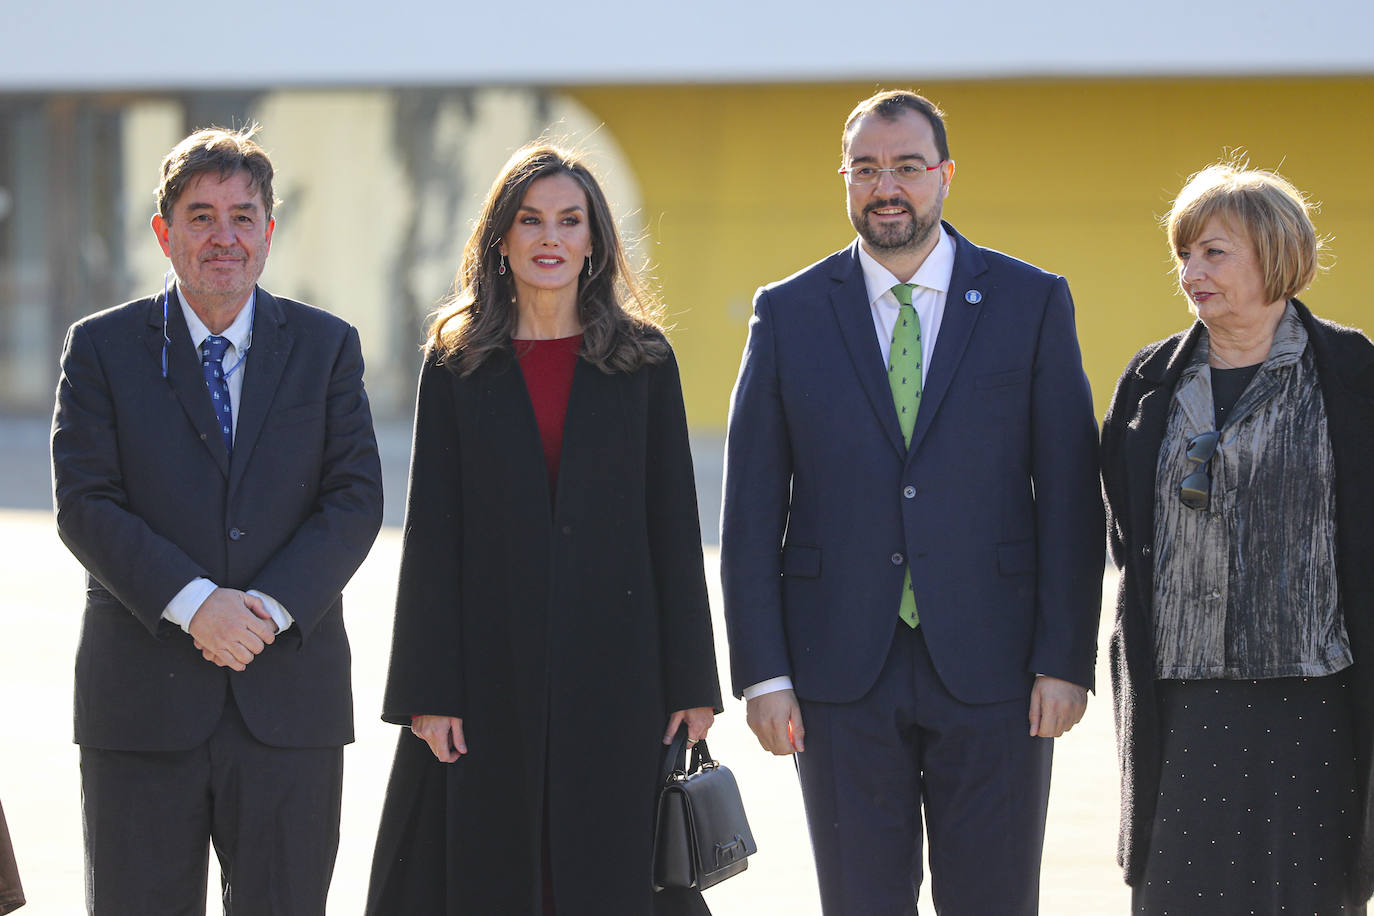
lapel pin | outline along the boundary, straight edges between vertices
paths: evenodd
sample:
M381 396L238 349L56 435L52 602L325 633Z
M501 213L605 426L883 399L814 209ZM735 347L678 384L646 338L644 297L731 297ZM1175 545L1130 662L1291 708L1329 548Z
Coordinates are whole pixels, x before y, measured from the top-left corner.
M976 305L982 301L982 293L976 289L971 289L966 292L964 299L970 304Z

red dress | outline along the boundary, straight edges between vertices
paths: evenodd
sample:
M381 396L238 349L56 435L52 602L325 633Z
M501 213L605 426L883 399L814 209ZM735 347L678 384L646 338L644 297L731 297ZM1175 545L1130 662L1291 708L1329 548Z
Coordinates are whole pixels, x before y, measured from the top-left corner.
M543 446L548 473L551 499L555 493L561 450L564 423L576 364L582 341L582 334L570 337L542 340L513 339L514 350L523 375L533 408Z
M541 340L513 339L513 345L532 404L542 443L548 472L550 499L555 495L566 411L570 396L575 367L582 340L581 334L572 337ZM544 915L554 915L552 882L549 867L547 816L546 810L543 844Z

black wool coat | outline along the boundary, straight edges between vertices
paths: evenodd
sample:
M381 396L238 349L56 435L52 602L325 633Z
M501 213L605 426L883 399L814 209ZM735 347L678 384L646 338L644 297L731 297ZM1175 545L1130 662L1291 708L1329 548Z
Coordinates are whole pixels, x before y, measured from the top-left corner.
M1128 884L1135 886L1141 879L1154 817L1160 774L1160 721L1155 688L1152 614L1155 470L1174 390L1201 333L1201 323L1191 329L1145 347L1130 361L1118 383L1102 429L1103 486L1108 508L1109 550L1121 573L1110 653L1118 752L1122 767L1121 815L1118 854ZM1374 478L1374 345L1361 332L1315 318L1298 300L1292 300L1308 334L1323 397L1335 467L1338 591L1353 654L1353 722L1361 813L1351 876L1355 891L1363 901L1374 892L1374 674Z
M545 461L530 399L513 352L497 352L465 379L428 356L421 372L394 637L382 719L405 726L416 713L462 717L469 753L454 764L438 763L423 742L402 730L380 828L367 910L377 914L537 914L543 825L547 821L555 901L559 915L652 913L651 843L661 742L669 714L676 709L720 705L691 456L677 366L674 361L609 375L578 359L566 416L556 496L551 505Z

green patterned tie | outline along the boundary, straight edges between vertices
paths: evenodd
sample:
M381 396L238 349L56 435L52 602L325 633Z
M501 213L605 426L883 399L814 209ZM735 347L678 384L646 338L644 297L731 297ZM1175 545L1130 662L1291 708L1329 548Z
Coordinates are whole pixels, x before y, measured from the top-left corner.
M891 289L901 307L894 326L888 366L889 382L901 429L905 443L909 448L922 393L922 363L920 322L911 301L914 284L898 284ZM919 622L908 560L898 617L914 629Z

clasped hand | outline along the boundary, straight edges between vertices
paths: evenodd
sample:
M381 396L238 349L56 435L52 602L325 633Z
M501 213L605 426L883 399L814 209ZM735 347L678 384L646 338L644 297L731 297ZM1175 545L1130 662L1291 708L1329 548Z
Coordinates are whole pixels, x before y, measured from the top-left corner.
M194 640L195 647L202 652L204 658L220 666L240 672L275 639L276 626L261 599L236 589L216 588L200 606L191 619L188 629Z

